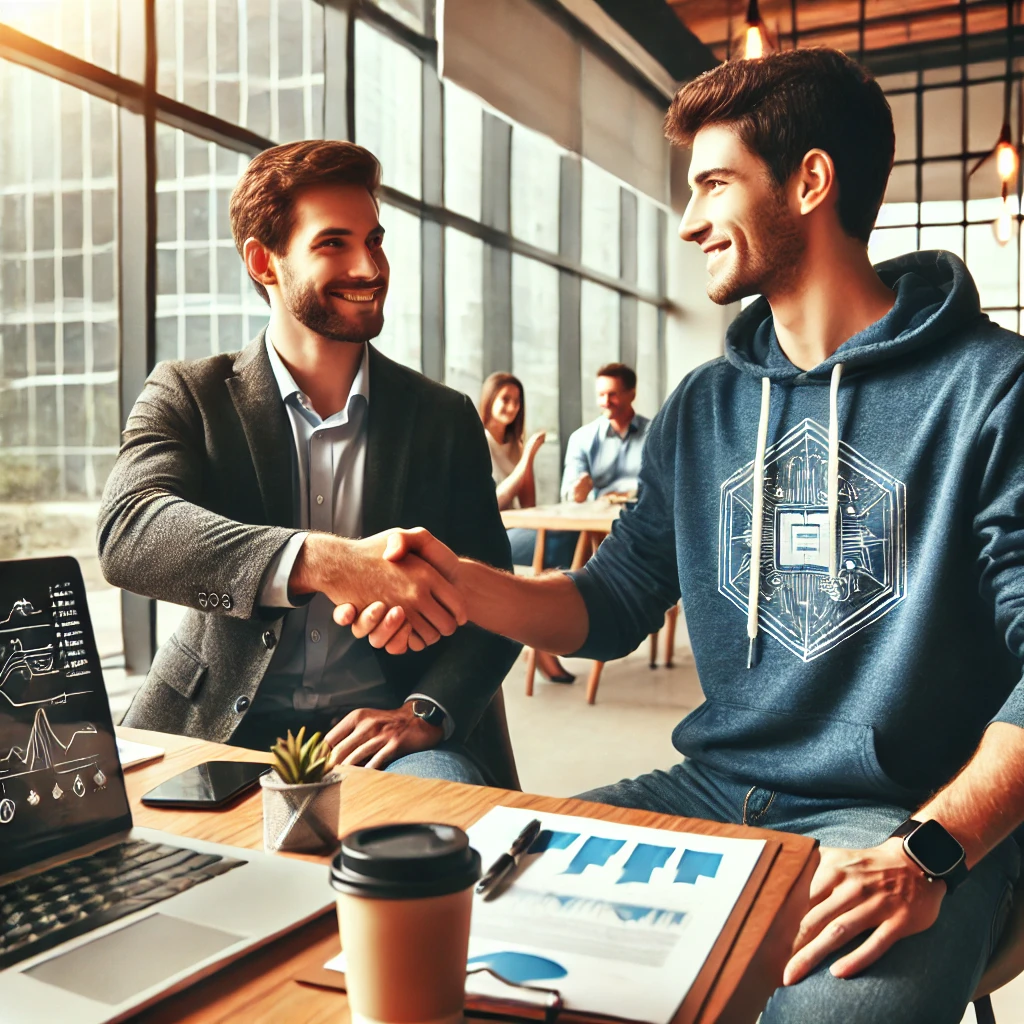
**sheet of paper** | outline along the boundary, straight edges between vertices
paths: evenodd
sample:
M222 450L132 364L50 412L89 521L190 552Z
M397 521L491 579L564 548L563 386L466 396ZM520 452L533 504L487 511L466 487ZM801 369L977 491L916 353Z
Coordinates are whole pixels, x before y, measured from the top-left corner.
M544 830L524 859L511 885L496 899L474 898L469 964L487 963L507 980L560 990L566 1009L594 1012L655 1024L668 1024L697 976L762 852L764 842L666 831L585 818L542 813L501 806L491 810L467 831L472 845L480 852L484 869L498 857L532 818L539 817ZM474 991L474 977L467 976L467 991Z
M165 752L163 748L124 739L119 737L116 742L119 758L123 769L124 769L164 757Z

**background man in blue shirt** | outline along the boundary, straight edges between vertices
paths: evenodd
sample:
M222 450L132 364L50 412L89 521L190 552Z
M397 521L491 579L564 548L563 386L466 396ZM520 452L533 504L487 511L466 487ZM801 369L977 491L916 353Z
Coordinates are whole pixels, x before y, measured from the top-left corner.
M574 431L567 443L561 493L562 500L579 502L613 493L636 492L643 444L649 423L648 419L636 413L633 407L636 393L636 375L633 369L621 363L612 363L601 367L597 375L597 399L603 415Z

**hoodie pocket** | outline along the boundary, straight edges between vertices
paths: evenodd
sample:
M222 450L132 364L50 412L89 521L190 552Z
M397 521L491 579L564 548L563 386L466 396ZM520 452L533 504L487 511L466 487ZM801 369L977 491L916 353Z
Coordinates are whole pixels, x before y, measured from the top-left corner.
M209 667L193 651L179 641L176 635L172 636L158 651L151 666L151 674L187 699L192 699L199 687Z
M726 774L787 792L819 796L881 797L900 806L914 806L916 796L887 776L877 757L873 726L831 717L761 708L710 698L677 726L672 739L678 750Z

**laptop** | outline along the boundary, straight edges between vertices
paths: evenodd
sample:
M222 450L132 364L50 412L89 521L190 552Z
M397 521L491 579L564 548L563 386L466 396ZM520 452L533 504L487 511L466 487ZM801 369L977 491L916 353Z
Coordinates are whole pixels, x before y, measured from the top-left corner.
M335 903L324 866L205 842L144 828L134 828L79 565L72 557L0 561L0 1018L4 1024L37 1024L41 1021L83 1024L118 1021L321 914Z

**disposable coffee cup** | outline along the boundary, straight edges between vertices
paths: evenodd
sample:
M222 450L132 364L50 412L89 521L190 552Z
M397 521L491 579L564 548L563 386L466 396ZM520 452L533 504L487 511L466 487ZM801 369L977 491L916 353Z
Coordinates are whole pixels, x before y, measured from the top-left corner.
M331 866L331 883L337 891L338 916L346 962L346 985L353 1024L462 1024L465 980L474 883L480 878L480 858L461 829L443 824L403 824L357 830L344 837Z

